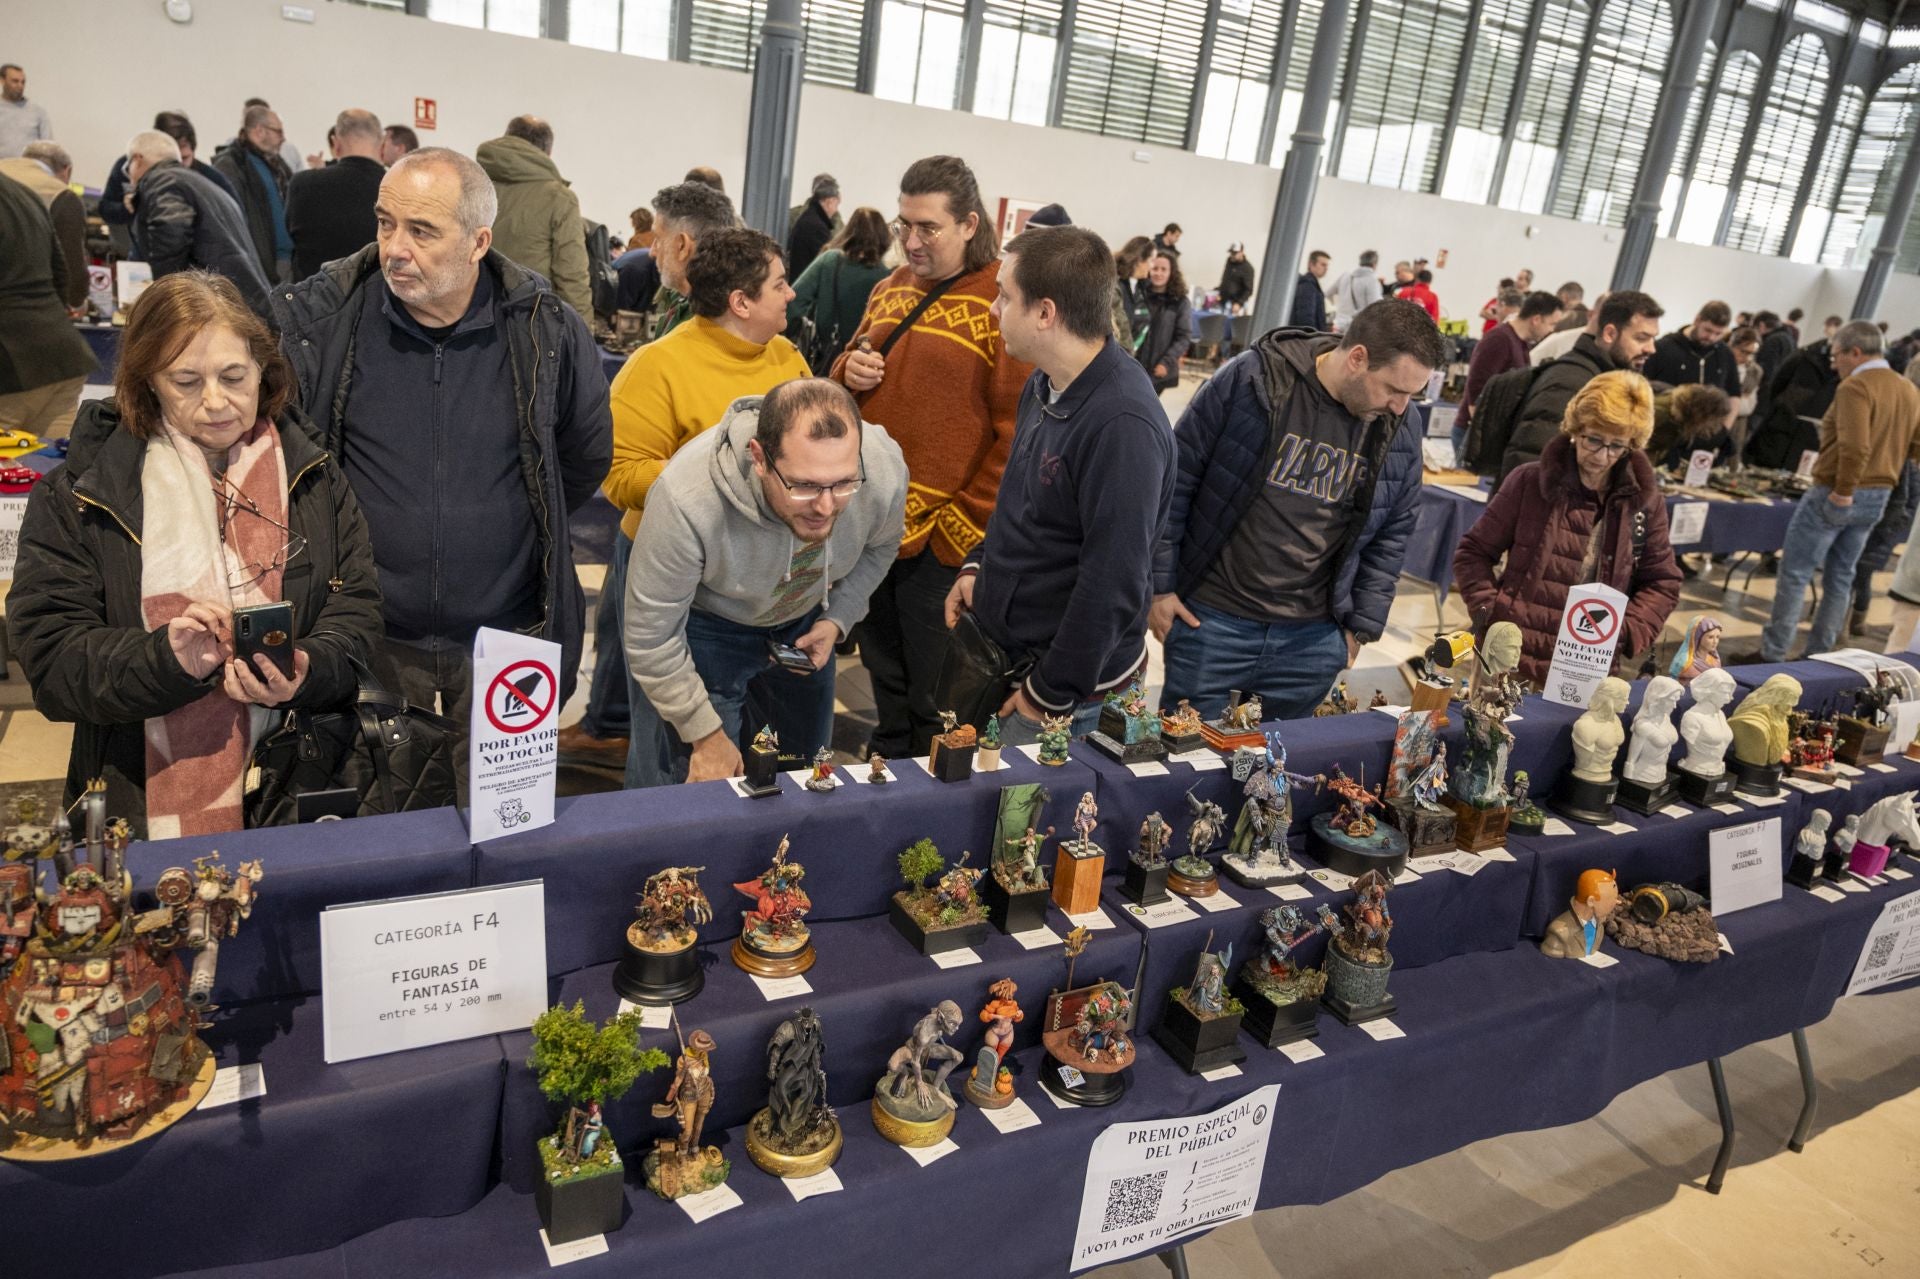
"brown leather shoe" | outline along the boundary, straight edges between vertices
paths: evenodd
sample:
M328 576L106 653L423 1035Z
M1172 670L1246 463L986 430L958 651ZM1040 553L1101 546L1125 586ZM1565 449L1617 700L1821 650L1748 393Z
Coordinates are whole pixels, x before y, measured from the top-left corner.
M588 733L580 723L560 729L557 741L558 754L563 759L603 766L624 768L629 746L629 737L597 738Z

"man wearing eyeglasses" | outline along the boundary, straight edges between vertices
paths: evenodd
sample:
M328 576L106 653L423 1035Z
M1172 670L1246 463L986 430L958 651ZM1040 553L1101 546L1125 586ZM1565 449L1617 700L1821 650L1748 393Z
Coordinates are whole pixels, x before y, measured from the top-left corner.
M279 115L262 103L246 108L240 133L215 157L214 166L240 194L240 203L262 272L270 282L287 282L291 277L292 242L284 212L292 172L280 152L286 138Z
M824 379L800 378L734 403L719 424L678 450L651 488L634 544L626 585L624 640L629 669L637 683L628 784L646 786L729 778L742 773L741 742L764 725L776 731L782 751L806 759L830 740L834 703L833 648L867 611L869 597L894 561L901 533L908 475L900 449L880 426L865 424L846 389ZM646 748L650 720L667 744L664 753Z

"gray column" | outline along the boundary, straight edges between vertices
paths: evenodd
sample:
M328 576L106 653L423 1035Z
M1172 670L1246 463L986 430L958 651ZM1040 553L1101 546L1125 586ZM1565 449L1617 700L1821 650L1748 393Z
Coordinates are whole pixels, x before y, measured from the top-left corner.
M1052 90L1047 123L1053 127L1060 127L1062 122L1077 11L1077 0L1064 0L1056 48Z
M984 0L966 0L963 16L963 40L959 70L959 82L955 109L971 113L975 108L975 92L984 24Z
M1875 319L1914 207L1916 192L1920 187L1920 126L1916 126L1908 144L1900 172L1877 243L1871 254L1850 318Z
M542 34L544 38L565 42L569 39L570 29L570 17L569 0L545 0L543 8Z
M1301 271L1309 218L1312 210L1335 71L1346 30L1348 0L1326 0L1316 36L1298 121L1281 176L1255 301L1254 334L1261 333L1284 323L1291 314L1294 293Z
M1278 31L1269 71L1269 91L1256 150L1256 163L1269 164L1277 137L1278 120L1285 88L1287 69L1290 62L1299 10L1299 0L1283 0L1282 18Z
M1634 194L1628 210L1610 289L1614 291L1639 288L1646 272L1657 227L1663 188L1673 163L1690 98L1708 38L1713 31L1724 0L1690 0L1676 40L1673 55L1642 158Z
M769 0L752 81L745 177L740 206L743 221L785 243L803 72L801 0Z
M1863 18L1856 16L1847 38L1840 43L1841 53L1831 64L1828 89L1809 154L1804 165L1778 256L1790 257L1801 227L1804 213L1828 148L1834 144L1833 129L1845 83L1845 71L1850 64L1861 33Z
M1189 151L1197 151L1205 94L1216 44L1221 5L1220 0L1208 0L1196 72L1190 96L1184 148Z
M1355 0L1353 27L1341 86L1340 109L1333 128L1326 166L1329 172L1337 171L1356 92L1358 68L1363 57L1366 34L1370 18L1371 0ZM1312 63L1309 69L1310 81L1319 71L1322 46L1317 33ZM1318 141L1326 143L1324 123L1316 125L1314 132L1323 136ZM1337 58L1339 45L1335 44L1332 57ZM1305 107L1303 102L1301 121L1305 120ZM1322 23L1326 23L1326 13L1323 9ZM1335 65L1330 60L1327 67Z

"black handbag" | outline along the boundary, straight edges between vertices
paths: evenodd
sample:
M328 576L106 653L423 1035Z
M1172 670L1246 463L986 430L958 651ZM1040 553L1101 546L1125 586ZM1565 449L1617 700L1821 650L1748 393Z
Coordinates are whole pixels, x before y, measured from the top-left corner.
M964 611L952 629L933 697L936 708L953 711L960 721L982 730L988 719L996 716L1016 683L1023 679L1036 659L1031 655L1012 656L984 632L972 611Z
M354 660L359 686L349 709L323 712L292 710L255 746L245 802L247 828L286 825L299 821L300 795L332 790L352 790L360 796L355 817L445 807L456 803L457 751L465 727L449 717L410 707L404 698L388 693L365 666Z

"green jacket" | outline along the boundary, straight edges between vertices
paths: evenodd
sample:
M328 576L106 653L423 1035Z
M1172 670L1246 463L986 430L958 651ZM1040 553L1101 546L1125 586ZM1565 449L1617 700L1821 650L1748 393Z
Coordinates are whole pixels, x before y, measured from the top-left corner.
M493 247L504 256L544 278L553 286L555 292L591 324L593 313L584 228L578 199L549 156L522 138L500 137L480 144L474 156L495 185L500 207L493 228Z

